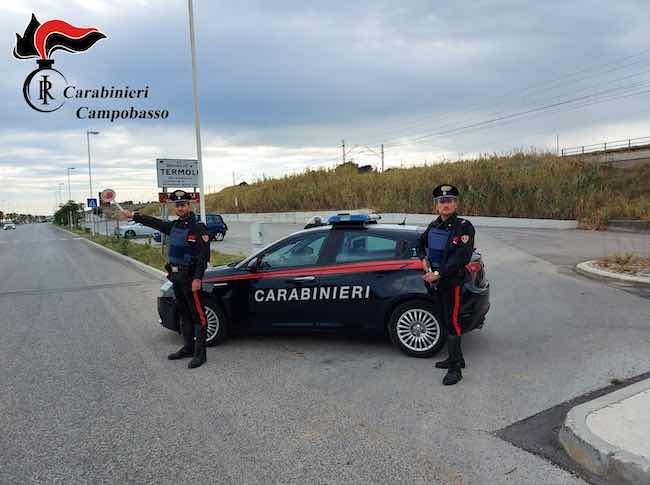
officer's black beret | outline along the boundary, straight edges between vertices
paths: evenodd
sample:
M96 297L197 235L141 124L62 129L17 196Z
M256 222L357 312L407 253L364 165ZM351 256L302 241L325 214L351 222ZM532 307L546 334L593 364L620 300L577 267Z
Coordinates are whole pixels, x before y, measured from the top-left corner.
M170 194L168 200L171 202L189 202L192 200L190 194L182 190L176 190Z
M450 196L457 197L459 196L459 192L458 188L452 185L448 184L442 184L435 187L432 192L433 197L436 198L446 196Z

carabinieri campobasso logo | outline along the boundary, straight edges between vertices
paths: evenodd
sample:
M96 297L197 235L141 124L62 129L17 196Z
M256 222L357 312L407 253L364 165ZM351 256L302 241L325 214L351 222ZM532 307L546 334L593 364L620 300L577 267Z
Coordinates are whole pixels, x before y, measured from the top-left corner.
M17 41L12 55L19 59L27 59L36 58L38 67L28 75L23 84L23 94L26 101L31 108L40 112L50 112L55 111L63 105L65 100L63 91L67 85L67 81L61 72L52 68L54 61L50 56L57 50L63 50L74 53L84 52L94 45L97 41L108 37L94 27L76 27L62 20L50 20L41 24L32 13L31 20L22 37L16 33Z

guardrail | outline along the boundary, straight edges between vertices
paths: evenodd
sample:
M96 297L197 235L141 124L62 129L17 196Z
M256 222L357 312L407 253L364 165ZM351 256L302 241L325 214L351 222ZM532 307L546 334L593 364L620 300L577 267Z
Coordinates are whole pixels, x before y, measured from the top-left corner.
M595 144L564 148L561 149L561 156L572 156L598 152L602 152L610 150L615 150L642 146L650 144L650 137L643 137L639 138L633 138L625 140L619 140Z

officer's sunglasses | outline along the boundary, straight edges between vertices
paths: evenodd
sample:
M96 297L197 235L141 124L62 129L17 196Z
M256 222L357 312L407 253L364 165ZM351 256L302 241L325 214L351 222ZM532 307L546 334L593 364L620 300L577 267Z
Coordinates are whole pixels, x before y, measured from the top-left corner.
M457 200L457 198L453 196L441 196L443 197L439 197L436 199L438 203L449 203Z

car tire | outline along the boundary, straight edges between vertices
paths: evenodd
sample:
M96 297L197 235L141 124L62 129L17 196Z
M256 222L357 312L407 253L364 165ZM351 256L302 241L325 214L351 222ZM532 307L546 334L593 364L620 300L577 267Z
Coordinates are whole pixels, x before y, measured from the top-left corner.
M125 239L132 239L136 237L136 235L135 231L131 230L127 230L124 235Z
M224 239L225 235L225 233L219 232L220 233L216 233L214 237L215 241L222 241Z
M395 308L388 321L388 333L393 344L406 354L413 357L424 358L430 357L437 353L444 345L446 336L440 322L434 304L425 300L412 300L401 304Z
M208 328L208 334L206 342L207 346L214 346L220 344L227 338L228 330L228 322L225 313L221 308L214 300L204 296L204 307Z

